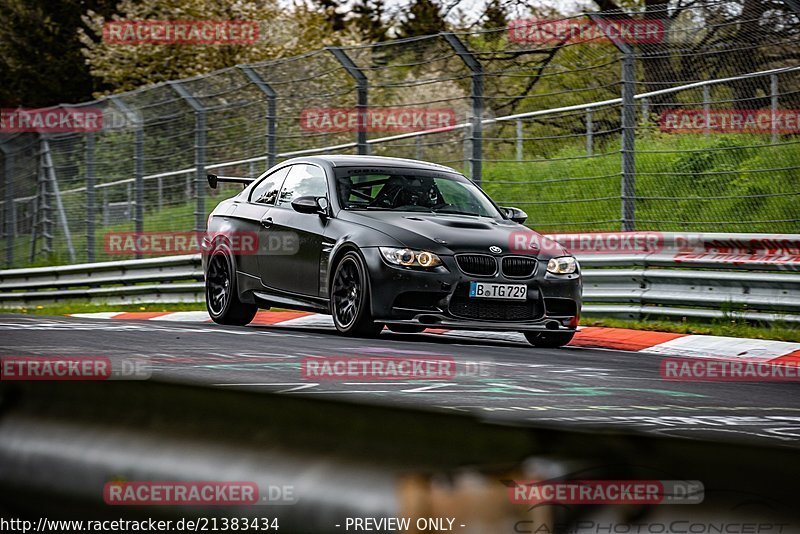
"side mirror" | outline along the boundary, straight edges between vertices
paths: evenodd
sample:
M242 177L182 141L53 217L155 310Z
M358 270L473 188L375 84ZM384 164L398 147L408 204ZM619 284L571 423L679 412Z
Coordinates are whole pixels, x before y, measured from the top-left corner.
M515 207L503 207L503 209L510 220L519 224L523 224L527 220L528 216L527 213L520 209Z
M294 210L300 213L311 214L326 214L326 208L321 205L320 201L317 197L311 196L301 196L292 201L291 205Z

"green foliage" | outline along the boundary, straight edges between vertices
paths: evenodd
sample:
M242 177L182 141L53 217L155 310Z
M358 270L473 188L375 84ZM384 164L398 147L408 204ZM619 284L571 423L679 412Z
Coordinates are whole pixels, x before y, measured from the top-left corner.
M122 0L117 8L122 15L111 17L115 20L236 20L260 22L260 40L255 44L228 45L180 44L162 45L140 44L107 44L101 40L103 25L109 19L96 11L89 11L83 19L90 31L80 29L80 39L85 48L83 52L93 75L117 92L131 90L147 85L173 79L185 78L244 63L251 63L297 55L334 43L335 35L330 32L325 13L310 8L299 2L291 9L286 9L276 0L243 0L235 3L221 2L217 0L176 0L168 4L160 0Z
M103 88L102 84L92 78L81 52L82 45L75 30L81 26L81 17L88 8L104 16L110 16L114 11L116 0L5 0L0 5L0 85L0 107L42 107L63 103L77 103L88 99L92 92Z
M412 0L410 5L407 9L407 14L402 17L397 27L397 33L398 37L402 38L431 35L447 30L447 24L443 13L442 6L437 0Z
M789 233L797 231L798 195L785 192L800 190L800 140L791 137L773 145L761 135L676 135L660 134L637 140L636 165L636 228L640 230L681 231L711 231ZM528 163L505 162L485 165L483 187L502 205L517 205L529 212L529 225L542 231L619 230L621 166L618 141L611 141L598 146L593 157L587 158L583 144L573 143L545 154L544 150L526 149L526 157L543 157Z

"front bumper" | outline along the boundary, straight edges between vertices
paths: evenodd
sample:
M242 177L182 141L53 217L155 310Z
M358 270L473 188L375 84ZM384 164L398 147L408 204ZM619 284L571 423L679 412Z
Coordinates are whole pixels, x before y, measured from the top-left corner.
M576 329L580 313L582 284L579 272L572 275L553 275L546 271L546 260L540 260L533 276L527 279L509 278L500 273L490 277L477 277L464 274L459 268L453 256L441 256L444 266L431 271L407 269L387 265L377 248L364 248L362 250L370 278L372 302L372 314L375 320L382 323L416 325L434 328L512 331L555 331L570 332ZM528 288L526 301L469 299L465 293L471 280L492 283L525 284Z

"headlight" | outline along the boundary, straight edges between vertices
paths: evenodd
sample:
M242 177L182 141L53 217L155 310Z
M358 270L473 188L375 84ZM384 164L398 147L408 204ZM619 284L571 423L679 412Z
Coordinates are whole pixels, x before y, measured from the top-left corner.
M412 267L433 268L442 264L440 258L435 254L425 251L419 251L406 248L401 248L379 247L381 254L385 260L391 264L408 267Z
M571 256L554 257L550 259L547 266L547 271L553 274L571 274L576 272L578 265L577 260Z

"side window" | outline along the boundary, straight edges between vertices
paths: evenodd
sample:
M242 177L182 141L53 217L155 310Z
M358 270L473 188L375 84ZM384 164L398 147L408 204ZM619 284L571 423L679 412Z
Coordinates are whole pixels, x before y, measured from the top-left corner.
M293 165L284 183L279 196L278 205L284 207L290 207L292 200L304 196L327 197L327 184L324 172L322 169L313 165L301 164Z
M277 199L279 189L292 166L287 166L273 173L262 180L251 192L250 201L256 203L274 205Z

